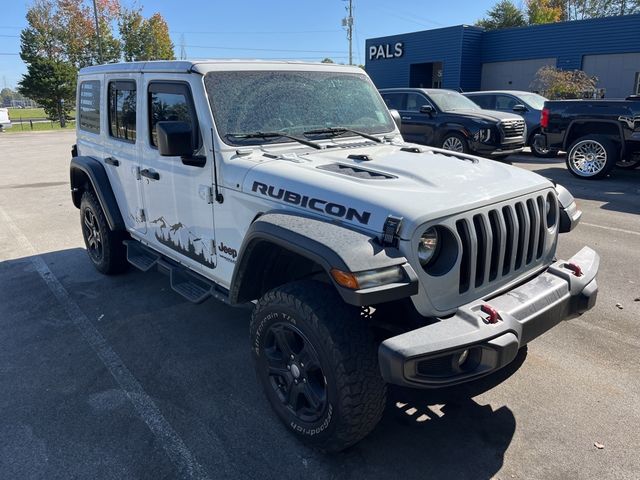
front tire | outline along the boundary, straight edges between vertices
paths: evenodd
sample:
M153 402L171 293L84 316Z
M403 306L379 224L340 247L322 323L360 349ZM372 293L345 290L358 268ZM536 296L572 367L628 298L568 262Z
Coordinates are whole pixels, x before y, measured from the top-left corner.
M445 135L445 136L442 140L441 148L443 149L452 151L460 153L469 153L469 147L467 141L461 134L455 133L450 133Z
M340 451L358 442L372 431L382 416L386 400L386 386L380 375L377 359L377 347L369 327L357 308L345 304L332 286L314 281L299 281L275 288L264 295L255 307L250 324L252 355L257 376L272 407L288 429L301 440L325 451Z
M619 158L620 153L615 144L606 137L598 135L582 137L573 142L568 151L566 161L567 167L572 174L577 177L587 179L597 179L605 177L612 170Z
M128 266L126 258L126 249L123 243L125 236L124 232L117 232L110 229L103 211L94 193L87 190L82 195L80 208L81 224L84 241L88 255L95 268L100 272L107 275L119 273L125 271Z

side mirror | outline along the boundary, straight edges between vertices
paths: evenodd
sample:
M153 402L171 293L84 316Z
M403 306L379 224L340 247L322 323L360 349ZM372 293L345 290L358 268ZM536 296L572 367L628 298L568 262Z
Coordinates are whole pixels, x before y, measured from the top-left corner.
M513 106L512 110L515 112L524 112L528 111L527 107L525 105L521 104L517 104Z
M174 156L187 157L192 155L194 150L193 143L193 132L191 127L188 123L180 121L161 121L156 124L158 150L161 156Z
M396 110L394 109L390 109L389 112L391 115L398 129L399 129L400 131L402 122L400 113Z
M419 108L420 113L428 114L432 115L430 114L434 113L434 108L430 105L424 105Z

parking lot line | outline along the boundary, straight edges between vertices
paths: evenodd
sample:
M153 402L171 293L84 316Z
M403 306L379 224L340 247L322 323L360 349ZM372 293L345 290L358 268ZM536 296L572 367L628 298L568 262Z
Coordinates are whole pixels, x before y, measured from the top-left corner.
M580 225L605 229L608 230L613 231L640 236L640 232L623 229L619 228L600 225L583 222L580 222Z
M2 207L0 207L0 218L9 230L24 254L28 254L35 269L86 341L92 348L133 405L137 413L146 424L158 442L163 448L180 473L180 478L209 479L204 469L198 462L178 434L164 417L155 403L144 390L142 386L129 370L106 340L72 299L67 291L55 276L27 238Z

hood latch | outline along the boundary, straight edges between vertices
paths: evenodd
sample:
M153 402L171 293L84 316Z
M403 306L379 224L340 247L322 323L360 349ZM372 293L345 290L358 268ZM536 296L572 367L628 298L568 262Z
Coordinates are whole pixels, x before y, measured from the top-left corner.
M383 228L383 233L382 237L381 242L383 246L388 246L397 247L398 241L398 234L403 218L389 215L385 221Z

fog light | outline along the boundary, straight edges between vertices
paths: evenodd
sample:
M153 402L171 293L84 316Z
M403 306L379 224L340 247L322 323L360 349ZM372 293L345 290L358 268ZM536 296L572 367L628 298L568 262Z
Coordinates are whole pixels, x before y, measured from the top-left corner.
M469 350L467 349L465 349L460 355L458 358L457 362L459 367L460 367L465 363L469 356Z

